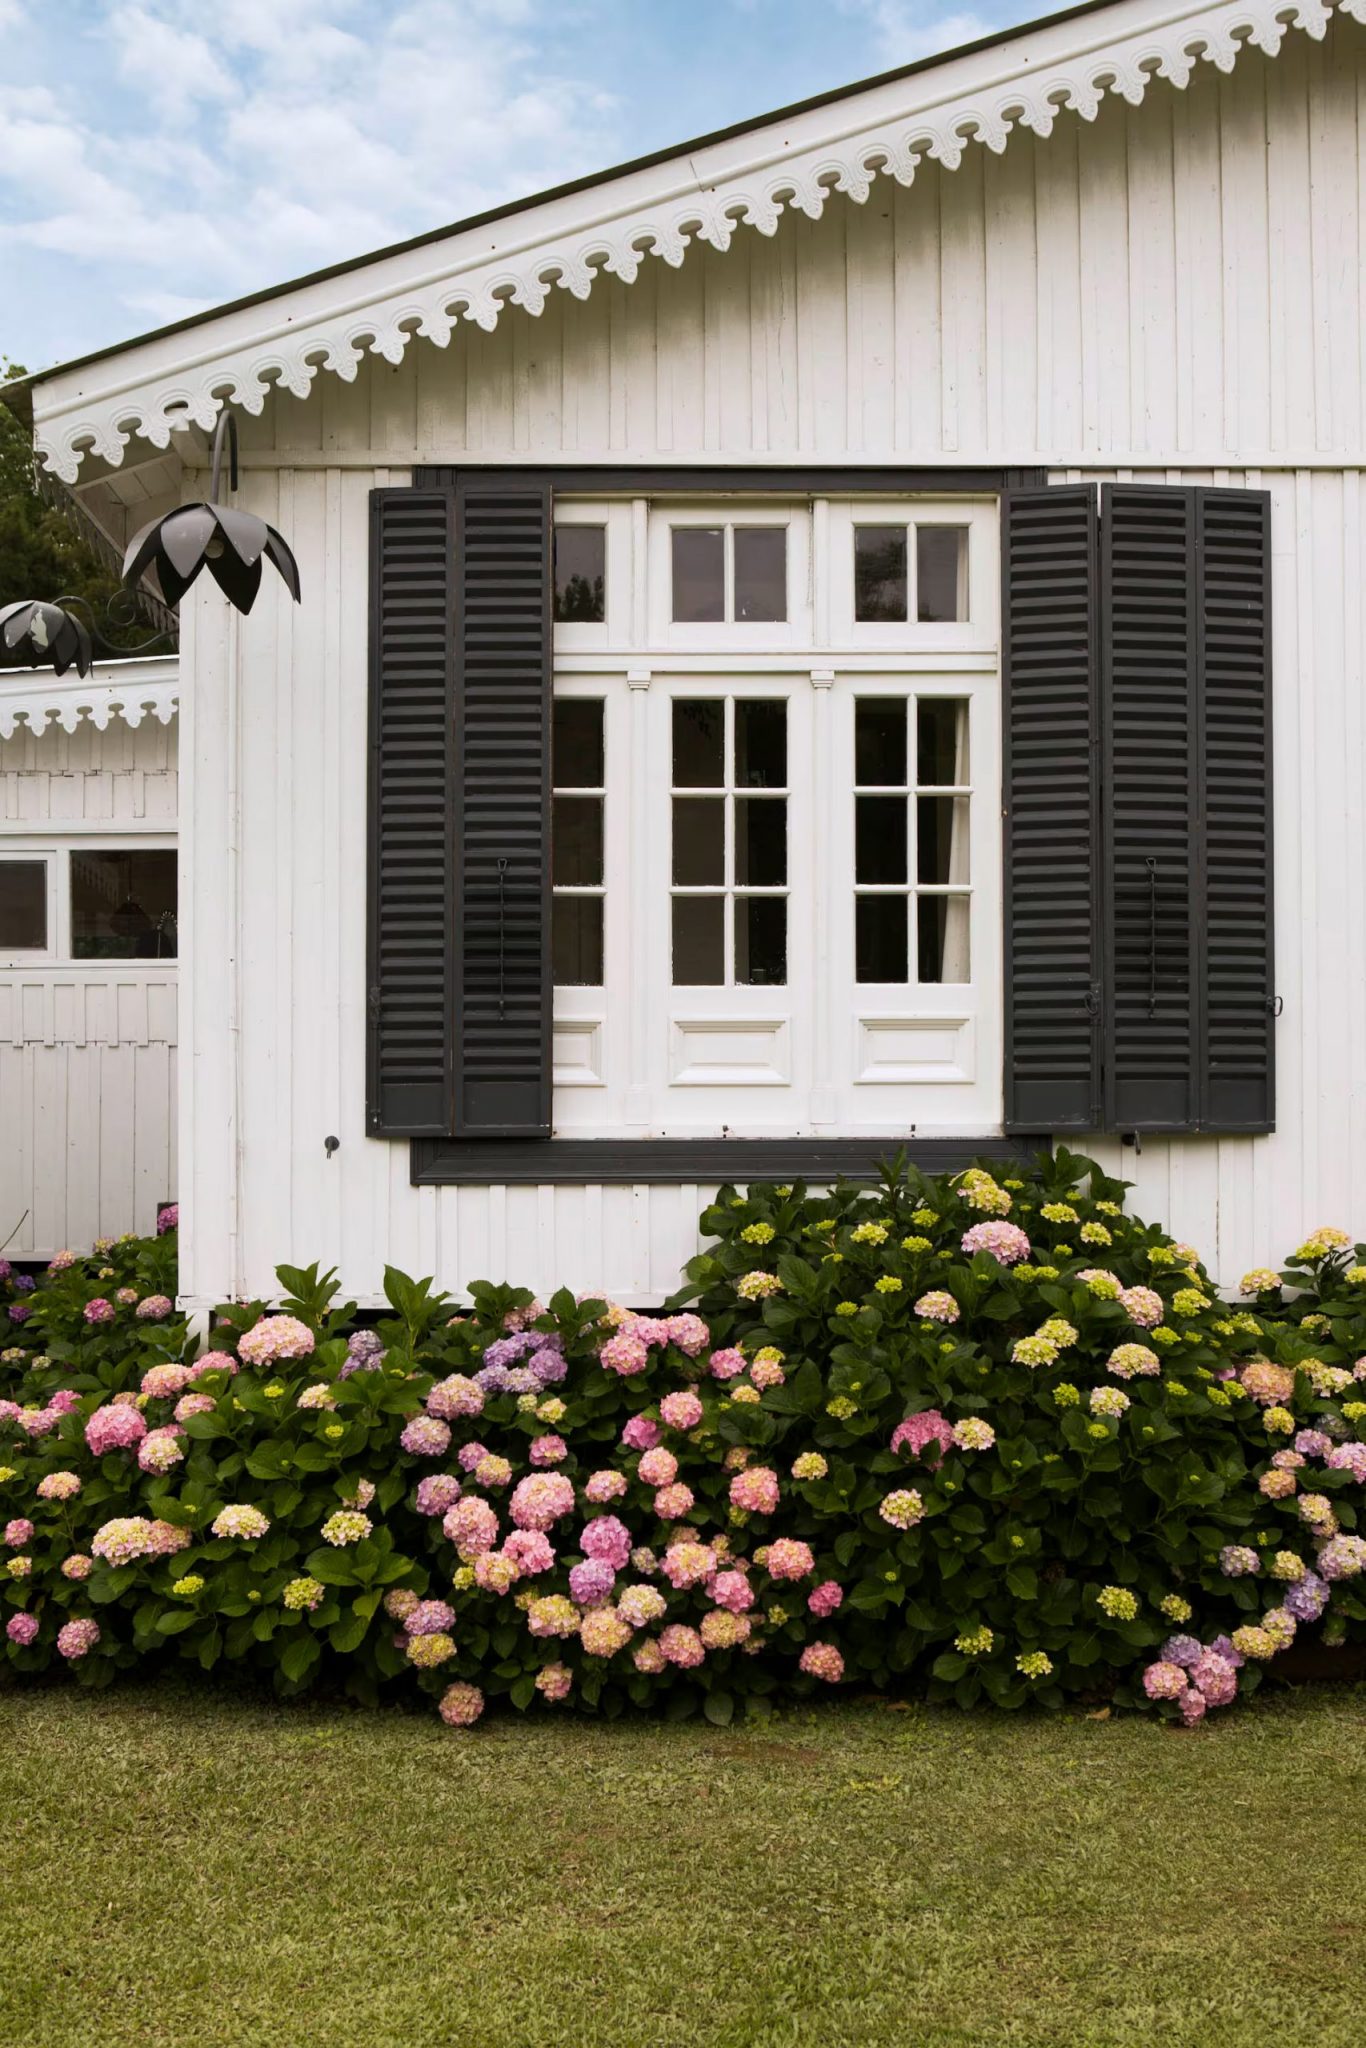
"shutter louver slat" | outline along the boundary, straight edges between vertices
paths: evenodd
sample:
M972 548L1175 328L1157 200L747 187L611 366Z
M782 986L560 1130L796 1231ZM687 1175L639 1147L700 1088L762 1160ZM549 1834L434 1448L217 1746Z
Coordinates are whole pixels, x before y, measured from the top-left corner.
M367 1131L376 1136L441 1135L448 1129L451 1097L449 738L454 519L451 493L403 487L371 493L371 579L367 1057Z
M1099 818L1095 763L1099 737L1096 680L1096 520L1094 487L1070 486L1007 493L1002 504L1003 586L1006 1129L1013 1131L1088 1129L1099 1122L1100 1067L1097 1010L1100 978L1096 884Z
M456 1025L456 1135L549 1136L551 1121L549 918L550 489L509 480L503 489L475 482L460 485L459 609L456 724L459 765L457 919L460 962Z

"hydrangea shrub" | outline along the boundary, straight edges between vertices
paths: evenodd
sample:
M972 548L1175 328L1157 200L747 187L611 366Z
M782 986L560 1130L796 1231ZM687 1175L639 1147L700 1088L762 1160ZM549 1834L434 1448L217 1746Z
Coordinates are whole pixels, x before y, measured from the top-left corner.
M1324 1229L1276 1271L1248 1275L1238 1305L1222 1301L1194 1249L1124 1214L1122 1186L1063 1152L1007 1179L980 1167L948 1181L897 1169L879 1187L724 1189L702 1221L713 1245L690 1266L688 1289L659 1313L478 1283L468 1308L391 1270L380 1324L362 1329L327 1273L281 1267L282 1303L225 1307L201 1350L173 1308L175 1229L57 1257L35 1288L0 1265L0 1313L9 1323L0 1388L0 1580L8 1664L20 1675L63 1663L92 1685L149 1658L247 1663L293 1694L330 1674L367 1699L386 1687L429 1691L451 1727L471 1726L490 1699L618 1712L629 1705L726 1720L787 1695L852 1684L1006 1707L1106 1701L1194 1722L1251 1689L1301 1630L1366 1637L1366 1544L1356 1531L1366 1463L1366 1248Z

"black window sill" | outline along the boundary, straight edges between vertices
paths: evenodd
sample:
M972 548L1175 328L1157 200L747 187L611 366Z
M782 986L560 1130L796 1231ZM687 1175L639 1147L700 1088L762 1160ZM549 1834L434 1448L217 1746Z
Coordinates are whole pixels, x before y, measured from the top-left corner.
M869 1138L479 1139L418 1138L411 1141L410 1176L413 1185L634 1184L638 1183L721 1184L726 1182L872 1180L879 1176L880 1164L904 1150L911 1163L930 1173L955 1173L978 1159L1024 1164L1052 1144L1047 1134L926 1139L896 1134Z

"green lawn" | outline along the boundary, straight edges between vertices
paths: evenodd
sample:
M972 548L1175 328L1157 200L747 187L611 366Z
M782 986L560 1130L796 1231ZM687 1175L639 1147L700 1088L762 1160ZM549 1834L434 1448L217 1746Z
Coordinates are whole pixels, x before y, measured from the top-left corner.
M1030 1720L845 1705L787 1715L759 1731L504 1717L463 1738L420 1715L266 1703L166 1685L91 1695L60 1687L0 1695L0 2041L8 2048L483 2048L950 2048L1184 2048L1356 2048L1366 2027L1366 1693L1338 1691L1266 1698L1187 1735L1144 1721Z

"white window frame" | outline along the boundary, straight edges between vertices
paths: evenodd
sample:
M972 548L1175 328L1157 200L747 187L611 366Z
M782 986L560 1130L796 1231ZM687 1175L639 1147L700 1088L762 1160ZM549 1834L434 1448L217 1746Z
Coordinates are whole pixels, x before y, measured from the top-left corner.
M51 842L29 841L6 837L0 844L0 864L42 864L45 869L45 922L46 942L42 947L6 949L0 952L0 968L19 968L56 963L61 956L58 950L58 907L59 893L57 869L62 864L61 850Z
M179 911L177 930L177 955L158 958L75 957L73 951L71 891L71 858L75 853L168 850L178 853L178 834L172 831L131 828L110 830L104 825L97 831L84 830L59 838L52 834L4 834L0 839L0 860L45 860L48 872L48 945L43 949L14 950L0 955L0 969L45 966L94 972L108 979L109 970L117 970L119 976L145 971L161 976L179 963Z
M604 981L600 988L555 988L554 1132L579 1137L994 1135L1003 1123L998 512L996 497L810 498L693 495L557 499L554 518L608 527L606 621L554 628L554 692L604 700ZM672 699L710 695L788 699L788 984L673 987L671 956ZM875 694L955 697L969 702L969 983L855 983L853 702ZM853 619L853 524L964 525L969 528L969 619L952 623L864 624ZM789 621L674 624L670 526L788 524Z

